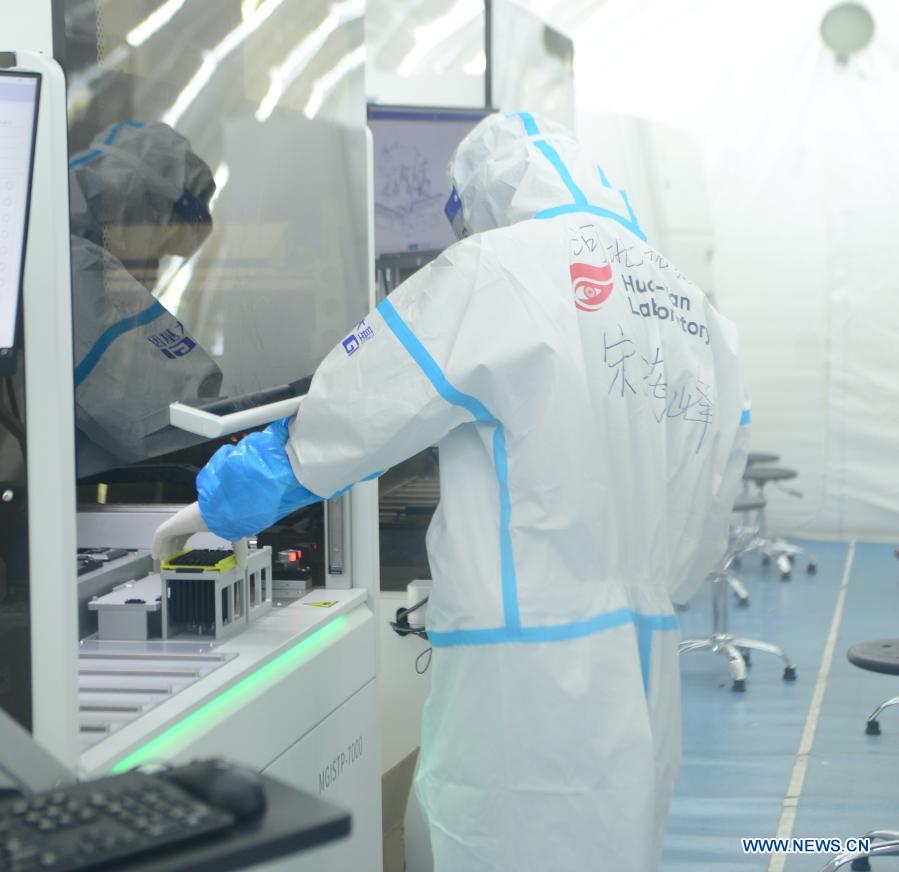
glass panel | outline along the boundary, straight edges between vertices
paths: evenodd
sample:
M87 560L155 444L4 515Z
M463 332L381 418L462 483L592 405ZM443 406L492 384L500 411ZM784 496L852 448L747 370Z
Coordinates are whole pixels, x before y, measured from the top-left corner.
M310 375L326 353L367 310L363 0L66 0L56 5L66 34L59 53L68 77L79 477L170 452L198 441L167 426L167 407L174 400L198 405L220 396L237 396L288 384Z
M398 3L393 0L369 0L366 16L367 76L368 97L374 102L424 106L481 107L485 100L485 23L484 0L418 0L414 3Z
M487 110L427 109L369 106L369 121L374 147L374 186L376 267L379 299L393 291L397 286L440 253L455 237L443 209L450 191L445 170L456 146L485 114ZM437 449L428 449L385 473L379 480L381 577L382 589L401 590L413 579L430 577L425 541L426 530L440 498Z
M573 72L574 46L571 39L545 23L538 14L512 0L494 0L492 7L492 34L493 104L499 111L518 111L523 108L564 124L573 130L575 125L574 80Z

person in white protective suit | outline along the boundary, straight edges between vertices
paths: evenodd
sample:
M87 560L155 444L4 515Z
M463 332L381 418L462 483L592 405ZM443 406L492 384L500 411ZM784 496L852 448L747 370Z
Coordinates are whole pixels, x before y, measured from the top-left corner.
M168 254L188 257L195 253L213 229L209 203L216 187L210 167L192 150L190 142L165 123L118 122L96 135L89 148L74 155L70 162L71 238L75 372L76 449L80 478L186 447L200 440L169 425L169 405L174 401L198 403L218 397L223 376L218 366L178 319L152 295L160 259Z
M159 528L154 552L163 556L204 526L232 541L263 528L291 509L336 494L435 444L440 448L441 500L427 536L434 585L426 622L433 653L432 689L425 708L416 789L430 826L436 872L578 872L619 868L647 872L658 865L665 819L680 756L678 633L671 597L687 598L720 556L745 460L748 419L734 327L714 310L701 292L649 245L628 202L562 127L523 113L487 117L458 147L449 171L454 190L446 211L464 238L394 291L325 358L297 415L218 452L198 478L199 501Z

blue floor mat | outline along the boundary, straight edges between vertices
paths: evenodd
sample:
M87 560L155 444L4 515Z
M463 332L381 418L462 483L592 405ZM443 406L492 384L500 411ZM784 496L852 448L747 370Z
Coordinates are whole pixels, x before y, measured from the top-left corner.
M849 551L848 543L804 542L818 559L818 573L808 576L800 562L790 582L781 582L776 568L762 569L756 556L748 557L738 572L750 590L750 607L731 609L730 624L735 633L780 645L797 666L798 679L794 684L782 681L783 662L766 654L754 653L745 694L732 693L726 657L705 652L693 652L682 659L684 718L684 760L670 812L661 867L662 871L767 869L769 858L742 854L741 836L775 836L826 644ZM899 708L884 715L882 737L864 736L864 719L881 699L899 694L899 679L863 672L847 662L844 652L855 641L899 635L899 566L889 545L857 544L838 637L794 829L795 836L854 836L874 827L899 827ZM684 637L710 633L711 604L708 590L697 595L680 618ZM820 870L828 856L788 856L785 870ZM899 859L882 859L878 866L899 869Z

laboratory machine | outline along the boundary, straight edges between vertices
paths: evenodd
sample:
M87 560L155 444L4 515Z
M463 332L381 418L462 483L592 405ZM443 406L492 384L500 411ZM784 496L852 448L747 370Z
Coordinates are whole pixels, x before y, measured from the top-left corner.
M160 564L149 555L154 533L161 522L195 498L195 476L216 449L298 409L318 362L374 304L371 157L363 79L363 4L300 0L58 0L9 8L0 19L0 371L0 707L67 771L87 780L151 763L182 764L198 757L220 757L319 796L351 813L352 835L304 854L302 869L381 869L381 826L377 664L378 578L377 482L359 484L342 496L289 516L251 540L245 566L212 534L201 534ZM294 868L288 859L264 868Z

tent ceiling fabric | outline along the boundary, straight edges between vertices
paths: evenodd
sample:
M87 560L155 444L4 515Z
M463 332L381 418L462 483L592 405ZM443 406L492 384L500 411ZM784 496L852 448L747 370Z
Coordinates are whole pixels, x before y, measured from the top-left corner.
M894 360L899 341L899 262L892 256L899 233L899 182L895 157L899 150L899 5L891 0L866 0L877 27L871 44L841 65L821 39L819 24L835 0L760 1L740 6L715 0L607 1L577 31L576 88L579 104L672 123L692 131L703 147L715 238L715 286L721 308L739 327L753 399L753 448L779 452L786 463L799 469L802 501L771 491L769 517L775 527L791 532L892 538L899 527L899 387Z
M743 108L742 101L755 102L765 90L796 73L799 57L825 51L819 30L823 17L836 4L835 0L793 0L789 3L765 0L739 6L717 0L606 0L580 22L576 34L579 99L586 104L702 128L714 123L716 113L707 112L709 99ZM876 34L870 47L854 58L854 62L886 64L895 68L899 62L899 5L892 0L870 0L864 3L876 22Z
M576 40L581 27L587 24L607 0L531 0L523 3L541 16L547 23Z

